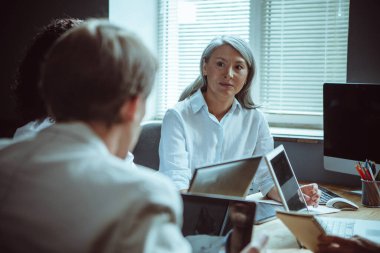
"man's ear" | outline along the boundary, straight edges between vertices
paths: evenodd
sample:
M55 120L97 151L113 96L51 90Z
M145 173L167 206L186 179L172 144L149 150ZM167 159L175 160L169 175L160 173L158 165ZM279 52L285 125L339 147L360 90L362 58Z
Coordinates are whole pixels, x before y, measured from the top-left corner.
M123 105L120 110L120 115L122 119L124 122L127 121L129 122L134 121L137 116L138 111L138 107L140 103L141 97L142 96L134 96L129 99L130 100L125 101Z

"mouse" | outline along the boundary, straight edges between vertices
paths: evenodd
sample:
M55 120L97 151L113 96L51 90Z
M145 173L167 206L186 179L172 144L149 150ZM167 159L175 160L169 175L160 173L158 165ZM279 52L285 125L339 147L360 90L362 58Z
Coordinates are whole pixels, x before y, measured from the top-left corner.
M343 210L358 210L359 207L354 203L351 201L347 199L338 197L334 197L326 202L326 206L331 208L335 208Z

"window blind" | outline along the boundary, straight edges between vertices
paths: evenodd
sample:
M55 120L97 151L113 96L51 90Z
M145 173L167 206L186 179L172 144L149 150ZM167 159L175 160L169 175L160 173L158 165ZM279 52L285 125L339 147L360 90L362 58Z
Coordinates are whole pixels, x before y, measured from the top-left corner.
M166 110L174 105L178 100L181 93L187 85L193 82L200 72L200 58L204 49L213 38L219 35L226 34L231 34L239 36L249 42L250 6L249 0L181 0L159 0L159 12L158 33L160 68L158 79L158 90L156 118L162 118Z
M270 114L303 115L322 115L322 105L323 99L322 86L324 82L346 82L347 44L349 4L349 0L265 0L262 6L262 21L260 73L260 102L263 106L263 110Z

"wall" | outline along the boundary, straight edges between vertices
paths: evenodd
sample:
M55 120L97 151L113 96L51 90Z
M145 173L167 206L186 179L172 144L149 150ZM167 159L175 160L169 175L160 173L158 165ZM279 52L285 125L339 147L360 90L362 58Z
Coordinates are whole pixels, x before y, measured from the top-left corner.
M0 137L12 136L15 129L18 125L19 117L16 112L14 103L11 97L10 86L14 79L17 67L24 54L24 51L39 28L49 23L51 19L61 17L85 18L92 17L103 17L108 18L108 0L36 0L30 1L16 0L2 2L2 9L0 33L2 36L0 50L1 59L0 70Z
M362 83L366 82L371 83L380 83L380 34L379 30L380 24L380 0L351 0L350 3L349 36L348 40L347 81L355 83L356 82Z
M158 1L154 0L141 0L137 1L115 0L109 0L109 17L110 21L123 27L137 34L144 42L154 55L158 55L158 33L157 31L158 27L157 23L158 15ZM155 114L156 93L155 84L151 93L147 100L145 120L153 119Z

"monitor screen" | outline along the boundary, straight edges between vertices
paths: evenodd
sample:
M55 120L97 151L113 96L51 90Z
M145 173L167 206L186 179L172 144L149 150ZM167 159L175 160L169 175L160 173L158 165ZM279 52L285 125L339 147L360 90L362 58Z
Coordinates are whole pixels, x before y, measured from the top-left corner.
M380 84L343 84L325 83L323 88L324 134L324 165L325 169L333 171L357 175L355 168L356 161L364 161L367 159L380 163L380 157L379 147L380 141Z

